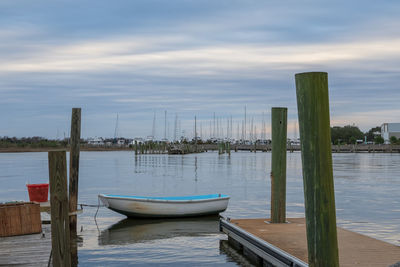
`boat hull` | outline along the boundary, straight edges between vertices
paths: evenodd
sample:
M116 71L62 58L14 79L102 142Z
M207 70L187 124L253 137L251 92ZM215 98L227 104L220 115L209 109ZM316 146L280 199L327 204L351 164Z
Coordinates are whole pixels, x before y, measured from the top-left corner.
M229 196L206 199L182 200L173 200L147 199L145 198L139 199L128 197L119 197L107 195L98 195L103 204L108 208L129 217L154 218L190 217L217 214L226 210L229 200Z

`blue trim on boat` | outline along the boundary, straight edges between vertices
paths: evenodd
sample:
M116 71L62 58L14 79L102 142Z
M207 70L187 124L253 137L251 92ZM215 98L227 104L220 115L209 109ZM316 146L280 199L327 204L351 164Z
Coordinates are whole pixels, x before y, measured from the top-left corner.
M203 195L191 196L182 196L162 197L153 197L135 196L117 195L112 195L108 194L102 196L109 197L122 198L141 199L146 200L144 199L155 200L165 200L178 201L197 200L203 200L214 199L225 198L229 197L228 195L218 194Z

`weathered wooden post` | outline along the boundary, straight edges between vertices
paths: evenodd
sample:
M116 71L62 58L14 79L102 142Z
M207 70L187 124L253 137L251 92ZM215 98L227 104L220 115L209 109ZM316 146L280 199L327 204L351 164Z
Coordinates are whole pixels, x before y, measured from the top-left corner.
M309 266L339 266L335 204L332 163L328 86L328 75L324 72L311 72L309 73L300 73L295 75L298 111L300 131L302 163L304 185L308 256Z
M48 154L49 174L50 188L51 223L52 250L53 260L53 266L71 266L70 240L69 215L68 203L67 180L66 151L50 151Z
M72 214L69 218L70 225L71 237L76 237L77 231L77 215L75 214L77 210L78 191L79 171L80 143L81 125L81 108L72 108L71 127L71 134L70 155L69 190L69 212Z
M287 108L283 107L273 107L271 111L272 142L271 176L271 223L285 223L286 219L286 170L287 126Z
M71 262L73 266L77 266L77 245L76 241L77 233L77 214L76 216L78 197L79 166L80 148L81 120L81 108L72 108L71 125L71 132L70 139L71 137L70 148L70 158L69 165L70 169L69 176L69 214L70 212L69 221L70 226L71 256Z

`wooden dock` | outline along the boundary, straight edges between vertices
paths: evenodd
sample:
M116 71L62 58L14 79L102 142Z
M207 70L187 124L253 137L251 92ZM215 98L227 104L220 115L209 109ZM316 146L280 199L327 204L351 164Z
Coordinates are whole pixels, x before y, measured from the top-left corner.
M257 263L269 262L277 266L307 266L308 258L305 218L295 218L287 219L289 223L281 224L273 224L269 223L269 219L263 219L243 219L231 220L221 219L220 224L221 231L225 232L234 246L248 252ZM339 261L341 267L352 266L372 266L376 267L383 266L387 267L393 265L400 266L400 246L393 245L373 238L346 230L338 227Z
M43 233L8 237L4 237L0 238L0 266L13 266L17 265L26 266L48 266L49 259L51 250L51 232L50 225L43 224L42 229Z

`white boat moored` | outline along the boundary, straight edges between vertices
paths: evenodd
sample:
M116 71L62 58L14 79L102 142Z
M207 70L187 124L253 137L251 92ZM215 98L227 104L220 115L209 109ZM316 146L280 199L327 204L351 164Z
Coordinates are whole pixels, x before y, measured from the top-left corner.
M130 217L184 217L217 214L226 210L230 197L227 195L217 194L190 196L162 197L127 196L121 195L116 195L100 194L98 197L107 208Z

